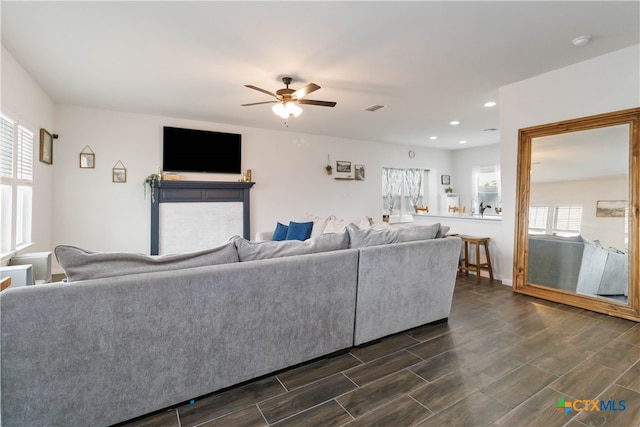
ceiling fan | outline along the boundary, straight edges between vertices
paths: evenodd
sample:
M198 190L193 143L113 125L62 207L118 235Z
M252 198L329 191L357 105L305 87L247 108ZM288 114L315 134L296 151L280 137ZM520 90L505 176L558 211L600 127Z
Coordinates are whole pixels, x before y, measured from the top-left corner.
M292 81L292 77L283 77L282 80L286 87L278 90L274 93L264 89L251 85L245 85L245 87L259 91L274 97L276 100L245 104L240 106L251 106L272 103L276 103L272 108L275 114L285 119L291 116L298 117L302 110L297 104L301 104L331 107L335 106L336 102L303 99L307 95L321 88L316 83L310 83L298 90L290 89L289 86Z

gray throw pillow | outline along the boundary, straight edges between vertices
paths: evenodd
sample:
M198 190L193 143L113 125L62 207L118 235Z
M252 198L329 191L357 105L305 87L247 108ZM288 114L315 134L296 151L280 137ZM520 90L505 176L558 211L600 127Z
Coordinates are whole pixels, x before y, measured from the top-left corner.
M435 238L440 228L440 223L430 225L426 226L416 226L400 229L398 231L396 243L413 241L422 240L426 240Z
M235 242L240 262L291 256L311 254L336 250L347 249L349 245L349 236L346 231L339 233L330 233L324 234L302 241L293 240L287 241L273 241L253 242L239 237L235 238Z
M450 230L450 226L442 225L439 228L439 229L436 234L435 238L442 238L446 236L446 235Z
M397 234L399 230L394 228L382 230L367 229L363 230L359 228L354 224L350 223L345 227L349 234L350 241L349 248L356 248L381 245L395 243L397 238Z
M69 282L127 275L140 273L183 269L195 267L238 262L238 256L236 248L232 241L215 248L189 253L170 255L150 256L141 254L120 252L95 252L68 245L60 245L55 248L55 254L59 264L64 271Z
M394 228L383 230L378 230L370 229L364 230L360 229L354 224L349 224L346 228L349 233L351 248L356 248L381 245L393 243L397 243L421 240L434 239L441 225L438 223L427 226L414 226L403 228Z

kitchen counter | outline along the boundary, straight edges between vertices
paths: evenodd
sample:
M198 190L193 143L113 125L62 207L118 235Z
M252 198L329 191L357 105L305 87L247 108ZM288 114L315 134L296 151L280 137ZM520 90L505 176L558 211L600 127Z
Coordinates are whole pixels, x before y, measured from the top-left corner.
M442 219L442 218L458 220L490 221L494 222L497 221L502 221L502 216L494 213L492 214L485 214L482 216L476 213L475 214L467 213L439 212L433 213L413 213L414 221L423 218L430 218L436 220Z

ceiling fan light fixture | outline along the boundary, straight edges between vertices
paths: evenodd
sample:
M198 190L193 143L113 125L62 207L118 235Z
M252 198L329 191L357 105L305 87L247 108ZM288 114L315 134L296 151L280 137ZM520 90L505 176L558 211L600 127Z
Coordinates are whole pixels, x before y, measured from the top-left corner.
M272 107L272 111L277 115L284 119L287 119L289 115L283 103L277 103Z
M272 107L272 110L275 114L284 119L287 119L292 116L297 118L301 114L303 110L293 102L279 102Z
M299 106L292 102L288 102L285 104L285 108L289 115L293 115L294 117L298 117L302 112L303 111Z

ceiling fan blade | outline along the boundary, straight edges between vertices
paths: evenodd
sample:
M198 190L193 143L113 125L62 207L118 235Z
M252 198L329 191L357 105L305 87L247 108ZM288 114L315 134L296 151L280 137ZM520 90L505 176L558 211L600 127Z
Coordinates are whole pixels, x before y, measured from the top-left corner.
M245 85L245 87L256 90L271 96L275 98L279 99L278 95L267 90L251 85Z
M259 105L263 104L276 103L280 101L274 100L272 101L268 101L260 102L245 104L241 104L241 106L248 106Z
M308 94L317 90L321 87L314 83L309 83L304 87L295 91L292 95L292 98L300 100L301 99Z
M333 107L338 103L334 102L325 101L311 100L301 99L296 101L297 103L302 104L312 105L329 107Z

